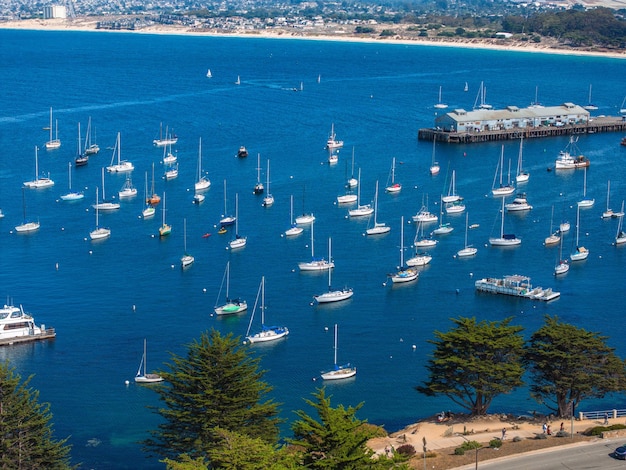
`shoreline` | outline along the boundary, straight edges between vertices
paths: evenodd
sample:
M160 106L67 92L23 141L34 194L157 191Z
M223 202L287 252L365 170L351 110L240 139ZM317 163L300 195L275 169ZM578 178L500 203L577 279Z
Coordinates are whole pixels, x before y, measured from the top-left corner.
M407 38L399 37L387 38L359 36L352 36L350 32L343 31L333 34L321 31L300 32L296 33L285 30L268 30L247 32L243 30L235 30L231 32L223 32L212 30L193 30L185 26L157 25L150 26L137 30L129 30L95 29L99 19L91 19L79 18L74 20L62 19L53 19L49 20L35 19L1 22L0 29L5 30L12 30L88 32L100 32L165 35L245 38L303 40L318 41L392 44L412 46L426 46L477 49L510 52L538 53L562 55L572 55L584 57L600 57L616 59L626 59L626 52L614 52L583 50L561 47L554 44L530 44L526 42L497 39L465 39L457 38L453 40L428 38Z

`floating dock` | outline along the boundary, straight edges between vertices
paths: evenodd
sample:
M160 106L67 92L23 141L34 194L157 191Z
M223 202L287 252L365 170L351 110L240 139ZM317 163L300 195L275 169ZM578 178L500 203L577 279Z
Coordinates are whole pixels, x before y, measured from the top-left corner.
M525 298L536 300L548 301L556 299L560 296L560 292L556 292L549 288L545 289L540 287L532 287L529 277L520 275L508 275L502 278L485 278L475 281L475 287L477 291L495 294L499 294Z
M54 328L42 329L40 334L32 334L21 336L14 337L10 338L0 339L0 346L4 346L35 341L54 339L56 337L56 333Z

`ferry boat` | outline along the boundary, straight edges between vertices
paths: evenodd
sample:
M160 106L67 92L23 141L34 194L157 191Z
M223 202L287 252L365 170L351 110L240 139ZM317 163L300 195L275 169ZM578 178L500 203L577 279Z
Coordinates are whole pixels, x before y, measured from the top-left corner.
M56 335L54 328L47 328L43 325L37 326L32 316L24 312L23 308L5 304L0 310L0 345L6 345L15 343L54 338Z
M475 287L477 291L498 294L508 295L527 298L537 300L549 301L558 298L561 292L556 292L549 288L545 289L540 287L533 287L528 276L516 275L508 275L501 278L485 278L475 281Z

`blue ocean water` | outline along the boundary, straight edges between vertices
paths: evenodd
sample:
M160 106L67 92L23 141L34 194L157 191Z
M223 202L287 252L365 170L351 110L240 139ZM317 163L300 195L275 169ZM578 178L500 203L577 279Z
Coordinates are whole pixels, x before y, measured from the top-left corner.
M504 250L486 247L488 237L500 232L499 201L489 196L502 143L436 147L442 173L430 177L431 143L417 141L417 129L433 125L440 85L449 107L471 109L481 80L488 89L487 101L496 107L528 105L537 98L546 105L587 102L590 83L599 114L615 115L623 102L626 61L613 59L391 44L98 33L14 31L0 30L0 83L0 207L6 215L0 222L0 294L25 307L37 321L58 329L56 341L0 348L0 360L8 359L51 404L57 437L70 436L73 459L89 468L160 468L159 460L145 458L138 443L159 420L147 407L159 405L153 392L132 382L147 337L150 369L166 368L170 353L185 354L185 346L209 328L244 336L251 314L219 319L212 314L227 261L231 262L231 292L253 303L261 277L266 276L267 323L285 324L292 332L285 342L256 347L285 419L292 420L321 381L312 380L333 362L332 324L339 323L339 361L355 362L360 373L351 381L327 385L335 404L365 404L359 415L392 431L442 409L456 409L447 399L421 397L413 388L426 378L425 367L434 330L447 330L459 314L493 321L513 316L529 336L548 314L607 335L619 354L626 355L621 297L626 251L612 245L618 221L599 218L606 205L607 183L611 179L611 206L617 210L626 196L625 151L617 134L582 135L577 145L593 162L587 174L587 195L596 199L595 207L581 212L580 237L592 253L587 261L574 265L563 279L552 275L559 248L541 245L550 230L552 206L555 226L564 218L573 223L562 250L572 250L576 201L582 198L583 172L547 172L568 138L524 141L524 165L532 177L524 189L534 210L525 214L507 214L504 225L524 240L520 248ZM416 213L427 196L432 212L439 212L438 197L447 191L452 169L476 230L469 231L469 242L480 249L473 259L456 259L453 255L463 246L465 214L447 217L456 230L441 240L416 284L384 287L386 276L400 261L400 220ZM155 162L158 193L167 192L167 220L174 228L171 236L162 240L155 236L161 221L160 205L153 220L141 220L142 196L123 202L119 212L100 215L102 224L112 228L112 238L98 244L87 241L96 219L91 208L104 166L109 165L117 132L121 133L122 158L134 162L133 182L143 194L145 174ZM377 239L363 236L368 220L349 220L334 199L343 192L354 150L356 168L361 168L361 201L372 201L376 182L387 184L393 156L397 159L396 180L404 185L399 195L379 194L379 220L392 225L392 232ZM290 195L294 195L294 213L315 213L315 255L326 254L328 238L333 239L333 284L354 287L354 298L338 305L311 306L312 296L327 289L327 274L301 274L296 264L311 257L310 227L296 239L282 237L290 218ZM535 284L561 291L561 298L549 304L474 293L474 279L514 273L529 275ZM60 201L68 186L67 164L76 156L78 122L84 132L90 115L101 151L86 167L73 170L72 187L85 189L86 199L75 203ZM41 220L40 232L22 237L13 231L23 218L21 183L34 178L35 146L39 146L39 167L57 182L52 189L25 192L27 217ZM234 212L235 193L239 195L239 233L248 237L247 247L235 253L225 249L233 234L218 235L216 226L224 209L223 180L228 183L228 210ZM152 147L162 123L178 135L179 178L163 180L162 149ZM522 389L495 401L491 411L546 411ZM202 206L191 204L201 137L203 165L213 183ZM263 182L268 158L271 162L271 191L277 202L267 209L253 193L260 153ZM333 122L337 138L345 142L337 164L329 167L324 146ZM59 125L60 150L45 151L50 106ZM187 219L187 249L197 260L184 273L178 266L183 250L183 219ZM106 174L106 194L117 194L126 176ZM626 399L621 394L582 406L623 406ZM519 143L505 142L505 158L515 167ZM411 243L416 225L405 223L405 247ZM241 144L251 152L247 159L234 158Z

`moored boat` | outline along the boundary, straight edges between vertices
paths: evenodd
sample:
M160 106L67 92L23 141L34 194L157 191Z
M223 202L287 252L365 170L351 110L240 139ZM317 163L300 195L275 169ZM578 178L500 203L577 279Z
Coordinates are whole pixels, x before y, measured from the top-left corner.
M54 328L46 328L44 324L37 326L32 315L25 313L22 306L18 307L5 304L0 310L0 346L23 342L54 338L56 335Z
M544 289L540 287L533 287L528 276L517 275L507 275L502 278L485 278L475 281L475 287L477 291L496 294L500 294L527 298L535 300L542 300L547 301L552 300L560 296L560 292L556 292L551 289Z

